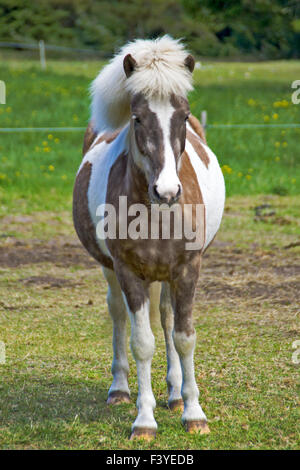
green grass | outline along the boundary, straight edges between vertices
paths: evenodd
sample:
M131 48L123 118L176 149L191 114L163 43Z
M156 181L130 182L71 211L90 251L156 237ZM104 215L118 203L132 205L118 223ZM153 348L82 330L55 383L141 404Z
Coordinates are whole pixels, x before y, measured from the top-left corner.
M62 133L0 134L0 340L6 343L6 364L0 364L0 449L299 449L299 368L292 363L293 341L300 339L299 322L299 129L230 130L208 129L208 142L220 160L225 177L228 197L222 226L216 242L205 257L194 309L195 325L198 337L195 359L197 381L201 393L200 400L212 430L209 436L187 435L180 423L180 416L166 409L167 393L165 381L166 365L162 330L155 326L156 350L153 362L153 388L157 403L155 414L159 427L156 442L129 442L130 428L136 414L137 379L134 362L129 352L132 403L115 407L106 406L105 401L111 381L111 326L106 307L106 285L99 269L81 247L74 233L71 217L71 197L74 178L81 159L82 133ZM289 84L300 76L300 65L297 61L256 64L205 64L205 69L195 71L195 91L190 94L191 110L198 116L203 109L207 109L209 123L300 123L300 106L291 105ZM0 105L0 127L86 126L89 116L88 86L102 64L94 62L49 62L47 72L42 72L35 62L1 61L0 78L7 84L7 105ZM255 206L269 203L276 214L255 219Z
M195 90L190 94L191 111L199 117L202 110L207 109L209 124L224 123L300 123L300 107L291 103L291 83L300 76L300 62L271 62L255 64L204 64L204 68L195 72ZM30 212L34 210L70 209L73 180L81 159L82 133L47 133L0 134L0 214L11 212ZM102 64L95 62L50 62L47 71L41 71L38 64L31 61L23 62L9 61L0 65L0 79L6 81L7 93L7 105L0 105L0 127L47 127L74 126L85 127L89 118L88 86ZM208 142L218 157L224 171L228 195L267 193L285 195L299 194L299 145L300 129L212 129L208 129Z
M209 436L188 435L180 423L180 415L167 410L166 363L162 330L155 325L156 348L152 369L153 390L157 401L155 416L159 426L157 439L150 443L129 441L130 428L136 414L137 382L135 363L129 352L130 370L129 381L133 403L109 408L105 402L112 378L110 371L112 356L111 337L112 329L106 306L106 284L99 268L80 247L73 230L70 213L38 213L26 218L12 215L2 219L2 246L0 252L0 339L6 343L6 364L0 365L0 449L294 449L299 448L299 368L292 363L293 342L299 338L299 246L286 248L299 239L299 197L234 197L228 198L224 220L216 245L211 247L204 259L194 310L195 325L198 337L195 358L196 379L201 392L200 401L208 417L211 432ZM270 202L277 213L267 220L254 222L254 205ZM17 236L7 235L7 231L17 229ZM39 252L39 263L33 260ZM63 249L63 257L58 256Z

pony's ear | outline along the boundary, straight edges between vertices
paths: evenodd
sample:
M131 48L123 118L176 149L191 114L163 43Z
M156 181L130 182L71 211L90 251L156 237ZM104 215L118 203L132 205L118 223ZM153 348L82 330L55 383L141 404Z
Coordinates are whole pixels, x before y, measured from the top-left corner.
M137 65L137 63L135 59L130 55L132 54L127 54L124 59L123 62L123 67L127 78L129 78L133 72Z
M195 65L195 60L193 56L189 54L185 59L184 61L184 65L188 68L191 73L193 72Z

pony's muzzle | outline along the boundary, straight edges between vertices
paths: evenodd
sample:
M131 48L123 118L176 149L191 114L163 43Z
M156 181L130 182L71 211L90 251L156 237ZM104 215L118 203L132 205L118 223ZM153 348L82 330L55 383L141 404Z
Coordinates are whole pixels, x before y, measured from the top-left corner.
M165 203L169 205L169 206L173 204L179 200L182 190L181 184L177 184L176 191L175 189L167 191L161 192L159 192L158 186L159 185L155 184L152 191L155 201L160 204Z

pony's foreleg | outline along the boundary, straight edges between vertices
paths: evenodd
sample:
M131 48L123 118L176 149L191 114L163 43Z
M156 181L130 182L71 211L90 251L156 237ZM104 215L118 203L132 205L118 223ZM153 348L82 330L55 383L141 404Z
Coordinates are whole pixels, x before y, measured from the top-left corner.
M109 269L103 268L103 272L108 284L108 288L107 301L110 315L113 322L113 360L111 369L113 377L113 381L108 393L107 404L117 404L125 402L130 402L130 393L127 380L129 369L127 357L127 342L126 327L127 313L126 308L119 283L114 272Z
M155 343L150 324L149 311L150 303L148 286L125 267L116 264L116 272L126 301L131 323L131 338L130 343L133 356L136 362L138 382L138 395L137 402L138 414L136 419L133 424L131 438L143 438L149 440L155 437L157 426L153 413L156 404L151 385L151 365Z
M207 423L207 419L198 401L199 393L195 378L194 365L194 352L196 341L196 333L193 325L192 312L193 301L195 289L198 278L200 259L199 262L193 263L185 267L183 276L178 276L171 289L171 295L175 318L174 325L173 338L175 346L180 358L183 379L181 392L184 403L184 411L182 417L182 421L188 432L198 432L202 434L210 433Z
M161 322L163 328L166 346L167 362L167 375L166 379L169 393L168 405L171 410L179 409L183 411L183 401L181 396L182 374L180 362L178 354L175 348L172 335L174 327L174 315L171 303L169 283L162 283L160 306Z

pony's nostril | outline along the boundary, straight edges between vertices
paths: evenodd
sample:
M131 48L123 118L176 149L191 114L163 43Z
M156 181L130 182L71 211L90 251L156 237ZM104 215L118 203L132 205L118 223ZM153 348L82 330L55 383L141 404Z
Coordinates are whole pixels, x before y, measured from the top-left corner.
M175 197L176 200L180 197L181 193L182 190L180 185L178 183L178 191Z
M161 197L157 189L157 185L154 185L153 187L153 191L156 198L159 200L161 199Z

